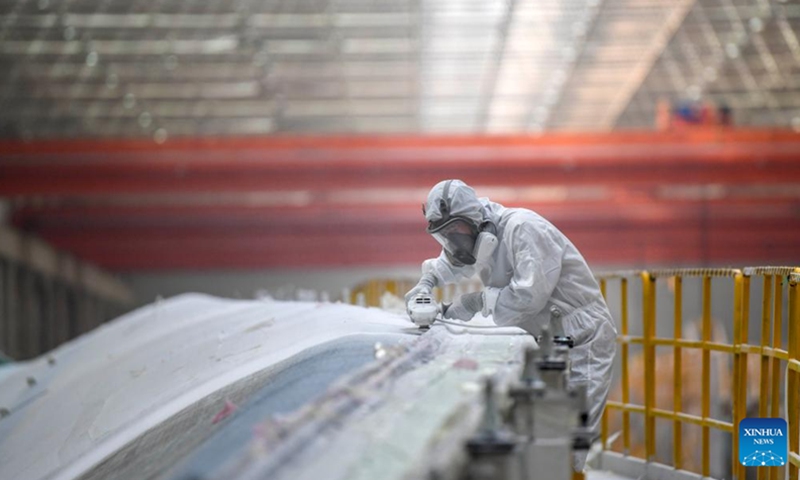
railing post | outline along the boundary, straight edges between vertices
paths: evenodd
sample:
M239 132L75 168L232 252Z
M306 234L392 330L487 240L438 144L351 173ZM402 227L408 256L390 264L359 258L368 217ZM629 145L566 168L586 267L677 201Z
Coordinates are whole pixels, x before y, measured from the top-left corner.
M701 336L703 341L702 352L702 372L701 413L704 423L702 427L702 475L707 477L710 476L710 431L709 426L704 422L708 420L710 413L710 351L706 342L709 342L711 337L711 277L707 275L703 275L702 332Z
M682 348L676 343L674 347L673 382L673 412L678 413L682 412ZM674 340L682 339L682 276L674 276ZM673 421L673 458L674 468L679 469L683 468L682 433L682 422L677 419Z
M772 341L771 345L772 349L780 349L782 345L783 287L783 282L780 274L773 275L774 280L773 289L773 318ZM773 355L771 369L771 407L769 416L777 418L781 416L780 406L781 398L781 360L777 357ZM768 469L770 470L770 480L779 480L783 478L783 468L779 467L773 467Z
M601 447L604 451L606 449L606 445L608 438L609 422L608 415L609 409L605 408L602 414L601 421ZM607 301L607 284L606 279L602 278L599 282L601 292L603 299Z
M629 393L629 374L628 365L629 345L627 341L621 345L621 359L622 363L621 367L622 373L621 384L622 392L622 403L627 406L630 402ZM628 324L628 283L627 278L621 278L621 334L626 340L629 333ZM623 410L622 414L623 428L623 451L625 455L630 454L631 441L630 430L630 414L627 410Z
M774 296L773 305L773 335L772 348L781 348L782 344L782 306L783 302L782 293L782 280L780 275L774 275L774 285L773 292ZM771 411L770 413L772 417L780 417L780 396L777 392L781 392L780 377L780 359L773 356L772 363Z
M749 290L749 277L738 273L734 279L734 335L733 342L734 346L733 361L732 410L733 425L732 438L733 449L732 456L732 479L737 480L745 478L745 471L739 460L739 451L738 432L739 424L745 417L747 409L746 402L747 380L747 353L741 350L743 344L747 344L748 332Z
M787 371L787 405L786 405L789 435L789 453L800 454L800 392L797 391L800 389L799 372L790 368ZM800 359L800 287L797 286L800 274L789 275L788 309L789 337L788 352L790 361ZM800 467L796 465L787 459L789 475L789 480L798 480Z
M741 319L739 345L744 345L749 343L749 324L750 302L750 279L749 275L743 275L741 290L742 294L741 306ZM746 417L748 408L747 402L748 374L748 352L739 352L741 364L740 368L739 415L742 420ZM739 463L739 480L744 480L746 476L746 470L744 466ZM738 438L738 424L734 426L732 434Z
M655 293L656 279L647 272L642 272L643 292L643 342L645 361L645 441L646 461L651 462L656 460L655 416L653 412L655 405L655 347L653 340L655 333Z
M764 349L768 347L770 339L772 288L773 283L772 276L767 274L763 275L762 290L761 331L760 383L759 390L759 417L767 417L770 398L769 396L770 380L770 359L765 353ZM758 469L757 476L759 480L766 480L768 471L764 469Z

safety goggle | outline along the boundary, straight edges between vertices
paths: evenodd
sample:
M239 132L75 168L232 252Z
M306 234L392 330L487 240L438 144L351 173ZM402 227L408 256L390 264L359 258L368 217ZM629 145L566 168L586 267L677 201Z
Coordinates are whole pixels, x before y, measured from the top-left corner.
M477 228L470 222L464 219L456 217L449 220L441 225L436 226L428 231L439 244L448 252L453 255L464 254L471 254L477 234Z
M428 226L426 230L429 234L436 234L444 236L448 236L467 235L473 237L478 234L478 228L468 219L461 217L451 217L443 221L437 222L429 222Z

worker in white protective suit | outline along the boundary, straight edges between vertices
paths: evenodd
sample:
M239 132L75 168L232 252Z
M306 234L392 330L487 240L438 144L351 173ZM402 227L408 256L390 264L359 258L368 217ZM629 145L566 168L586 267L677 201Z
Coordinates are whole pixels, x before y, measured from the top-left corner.
M483 291L461 295L445 310L444 317L468 321L477 313L493 317L494 323L500 326L518 326L535 336L539 335L543 326L550 324L550 308L555 305L562 313L563 333L572 338L570 384L587 383L590 409L589 426L597 433L611 383L612 365L616 349L616 329L599 287L582 255L566 236L544 218L531 210L505 207L486 198L478 198L473 189L460 180L445 180L432 187L423 209L428 225L427 231L444 247L437 258L423 261L423 274L417 285L405 295L406 304L420 293L430 293L434 287L457 282L478 274L484 286ZM583 471L585 455L575 457L574 465L575 471Z

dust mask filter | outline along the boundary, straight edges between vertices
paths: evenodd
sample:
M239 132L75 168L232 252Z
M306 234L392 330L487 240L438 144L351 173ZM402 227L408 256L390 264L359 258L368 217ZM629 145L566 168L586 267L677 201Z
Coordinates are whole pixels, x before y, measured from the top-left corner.
M475 264L485 264L490 260L492 255L497 247L498 243L498 238L494 234L487 231L480 232L477 237L474 249L474 256L476 260Z

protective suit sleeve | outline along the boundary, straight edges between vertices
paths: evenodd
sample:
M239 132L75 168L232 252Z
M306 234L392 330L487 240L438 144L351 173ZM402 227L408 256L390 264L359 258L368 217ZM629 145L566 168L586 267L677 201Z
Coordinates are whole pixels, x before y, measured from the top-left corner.
M514 274L509 285L499 289L492 289L484 294L484 313L492 313L495 324L503 326L516 325L532 318L544 307L551 296L560 278L562 260L565 248L563 240L548 228L542 228L530 223L520 223L511 233L510 241L511 245L510 251L513 256Z
M483 296L482 292L475 292L471 293L465 294L457 298L444 312L444 318L451 319L456 319L466 321L471 320L476 313L481 311L483 307Z

